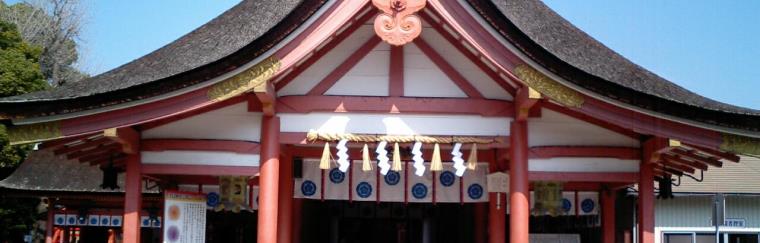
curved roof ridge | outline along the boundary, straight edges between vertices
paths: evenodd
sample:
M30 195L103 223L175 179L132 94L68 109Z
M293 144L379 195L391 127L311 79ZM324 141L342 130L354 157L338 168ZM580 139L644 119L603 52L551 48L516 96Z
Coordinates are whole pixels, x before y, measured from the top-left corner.
M760 115L760 110L753 109L732 105L714 100L695 93L667 80L631 61L603 44L572 24L539 0L490 0L493 5L517 28L525 34L530 40L562 61L586 73L611 82L622 87L682 104L716 111L747 115Z
M46 101L84 97L116 91L167 78L192 70L217 61L234 53L261 37L278 24L291 13L301 4L302 0L262 1L251 0L244 0L210 21L170 43L148 54L106 72L78 82L69 83L53 89L4 98L0 98L0 103Z

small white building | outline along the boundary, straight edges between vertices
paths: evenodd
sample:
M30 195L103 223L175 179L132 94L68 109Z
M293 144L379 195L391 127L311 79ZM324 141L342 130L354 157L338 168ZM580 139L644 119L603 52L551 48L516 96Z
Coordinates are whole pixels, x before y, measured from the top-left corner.
M680 185L673 187L675 199L657 200L655 210L655 227L656 242L667 243L715 243L716 230L712 223L714 198L716 194L721 193L725 196L725 219L724 226L719 227L721 242L728 243L755 243L760 242L760 159L751 157L742 157L742 163L725 163L721 169L704 171L704 180L700 182L685 176L681 178ZM673 183L678 184L678 180Z

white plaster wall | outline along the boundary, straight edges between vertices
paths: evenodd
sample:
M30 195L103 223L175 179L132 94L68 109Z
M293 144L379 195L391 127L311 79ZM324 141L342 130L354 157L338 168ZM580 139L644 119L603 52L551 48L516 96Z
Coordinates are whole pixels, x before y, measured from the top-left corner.
M638 140L631 138L592 124L546 109L542 109L542 116L539 118L531 118L528 123L529 135L528 141L530 146L572 145L581 146L612 146L639 147L640 144Z
M463 98L467 97L465 93L438 68L414 43L404 45L404 95L411 97L446 97Z
M259 161L260 159L258 154L241 154L229 152L192 151L172 150L168 151L159 151L161 152L147 151L141 152L141 162L144 164L158 164L181 165L203 165L226 166L259 166Z
M529 159L529 171L556 172L639 172L639 160L623 160L612 158L552 158L550 159Z
M512 96L487 75L475 64L471 61L432 27L422 29L422 37L427 42L450 64L478 90L485 98L505 100L513 100Z
M374 96L388 96L389 92L389 73L390 45L382 41L369 53L327 91L325 95L351 95Z
M280 114L281 122L281 132L305 132L313 129L324 132L343 133L383 134L402 135L461 135L484 136L505 136L509 134L508 125L511 119L500 117L485 117L469 115L420 115L384 114L336 113L312 113L308 114Z
M365 24L348 37L308 68L304 71L287 85L277 92L278 96L297 95L304 95L329 74L333 70L337 67L353 53L364 43L370 38L375 35L372 25Z
M240 140L247 141L260 141L260 134L262 114L259 112L247 112L247 102L240 103L180 120L154 128L146 130L142 132L142 138L147 139L156 138L208 139Z

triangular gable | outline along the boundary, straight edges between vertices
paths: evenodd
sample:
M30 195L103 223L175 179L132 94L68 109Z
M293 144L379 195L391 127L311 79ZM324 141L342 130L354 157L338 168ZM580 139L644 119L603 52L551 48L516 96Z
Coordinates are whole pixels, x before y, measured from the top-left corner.
M431 59L427 56L414 44L408 44L404 46L404 92L405 96L416 97L450 97L463 98L467 96L446 74L435 65Z
M386 43L380 43L369 53L332 86L325 94L328 95L351 95L374 96L388 96L389 72L390 46Z

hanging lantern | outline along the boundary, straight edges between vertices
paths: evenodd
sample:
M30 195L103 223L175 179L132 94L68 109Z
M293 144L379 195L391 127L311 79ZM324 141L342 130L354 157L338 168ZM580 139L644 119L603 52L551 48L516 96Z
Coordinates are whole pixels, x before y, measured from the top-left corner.
M471 148L471 151L468 158L467 168L471 170L475 170L477 168L478 158L477 152L478 150L476 142L475 144L474 142Z
M362 161L362 171L370 171L372 170L371 161L370 163L369 149L367 144L364 144L363 148Z
M331 155L330 150L329 143L326 142L323 151L322 156L320 161L319 168L325 170L330 169L330 165Z
M396 171L400 171L403 169L401 163L401 159L399 145L398 143L394 143L393 162L391 170Z
M431 160L430 170L433 171L441 171L442 169L442 161L440 152L440 148L439 144L435 143L434 148L433 154Z

